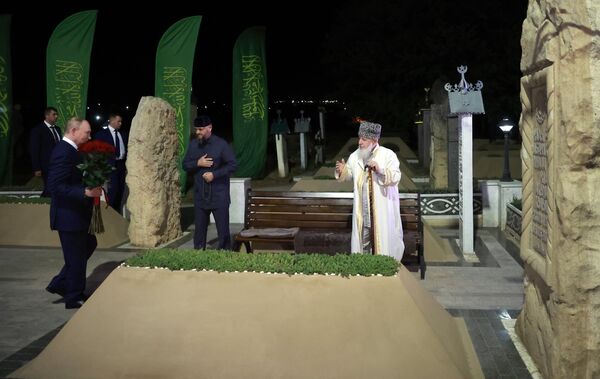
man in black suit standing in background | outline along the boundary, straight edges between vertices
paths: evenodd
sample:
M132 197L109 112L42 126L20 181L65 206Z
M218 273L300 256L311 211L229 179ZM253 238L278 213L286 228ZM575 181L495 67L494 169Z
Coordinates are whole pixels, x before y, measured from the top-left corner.
M32 169L35 176L43 178L44 186L41 197L50 197L47 189L48 173L48 163L53 149L62 137L60 129L55 124L58 118L58 112L56 108L52 107L47 107L44 112L44 121L31 130L30 141L30 150Z
M97 245L96 236L88 233L92 215L93 197L101 197L102 187L86 188L82 181L82 172L76 166L84 161L78 151L79 146L88 141L91 135L91 128L88 122L79 118L70 118L65 128L65 137L57 144L52 153L49 164L48 188L51 195L50 222L51 229L58 231L65 263L59 274L54 277L46 288L48 292L63 296L65 300L65 307L69 309L81 307L85 299L83 292L85 288L87 261L94 251Z
M120 114L114 113L110 113L108 125L105 126L94 135L94 139L100 140L115 146L115 159L111 159L111 163L116 168L111 174L108 186L108 202L110 206L121 214L122 206L121 208L125 186L126 167L125 162L127 154L127 134L121 130L122 122L122 118Z

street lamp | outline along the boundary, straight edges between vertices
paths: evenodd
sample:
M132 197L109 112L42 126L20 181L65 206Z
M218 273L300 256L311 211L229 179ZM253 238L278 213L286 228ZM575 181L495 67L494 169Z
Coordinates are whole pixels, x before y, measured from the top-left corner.
M502 176L501 181L512 181L509 165L509 134L514 126L513 122L508 117L504 117L497 125L501 130L504 134L504 167Z

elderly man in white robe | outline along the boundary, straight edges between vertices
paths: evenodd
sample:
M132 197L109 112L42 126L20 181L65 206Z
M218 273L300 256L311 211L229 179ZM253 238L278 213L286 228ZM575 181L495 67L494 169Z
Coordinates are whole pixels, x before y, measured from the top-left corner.
M365 121L361 121L358 134L358 149L351 154L346 163L344 159L336 162L335 173L336 179L340 181L353 180L353 189L354 193L351 247L352 253L374 254L391 256L400 262L404 251L403 232L400 214L398 186L401 176L398 158L394 152L378 144L382 125Z

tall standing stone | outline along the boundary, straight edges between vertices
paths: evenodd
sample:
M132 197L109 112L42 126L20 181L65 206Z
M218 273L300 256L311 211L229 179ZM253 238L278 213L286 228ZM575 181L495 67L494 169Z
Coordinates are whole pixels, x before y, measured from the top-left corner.
M162 99L153 97L142 97L138 106L136 114L133 119L129 137L127 167L128 174L126 179L129 190L129 196L127 206L131 214L129 229L129 236L131 244L144 247L155 247L181 236L180 215L180 178L177 165L179 148L176 125L176 116L174 108Z
M449 112L448 95L439 79L432 85L432 96L433 104L431 104L430 121L429 125L430 131L430 142L425 138L424 143L431 143L430 154L431 158L430 163L430 187L436 189L448 188L448 136L447 129Z
M598 193L600 182L600 9L597 0L530 0L527 17L523 24L521 69L524 75L521 80L522 113L521 117L523 184L523 216L521 253L525 266L525 304L517 322L517 331L545 378L600 378L600 197Z

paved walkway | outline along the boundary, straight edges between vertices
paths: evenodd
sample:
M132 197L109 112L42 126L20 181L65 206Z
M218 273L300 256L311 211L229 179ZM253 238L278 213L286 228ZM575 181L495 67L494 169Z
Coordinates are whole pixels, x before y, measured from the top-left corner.
M438 234L449 240L459 258L458 262L429 264L426 276L422 283L450 313L465 319L486 378L530 378L529 374L501 322L502 318L515 318L522 306L523 296L522 269L518 255L518 248L504 238L502 233L494 229L482 229L477 232L476 248L477 262L461 256L455 241L459 232L454 229L437 229ZM77 310L65 310L58 296L47 293L44 289L48 281L61 268L63 260L61 250L48 248L27 248L3 246L0 250L0 379L35 357L49 342ZM129 248L98 250L89 261L87 291L91 294L117 265L139 250ZM192 233L188 233L183 237L169 246L180 248L192 248ZM216 229L211 224L208 235L209 241L216 244ZM240 231L242 224L231 224L232 233Z
M424 285L444 307L460 309L485 309L489 310L508 309L520 310L523 303L523 272L517 247L503 237L503 234L495 229L480 229L477 233L475 248L478 262L473 263L459 253L456 238L459 230L437 229L440 235L451 240L451 245L460 260L456 263L430 263L427 269Z

